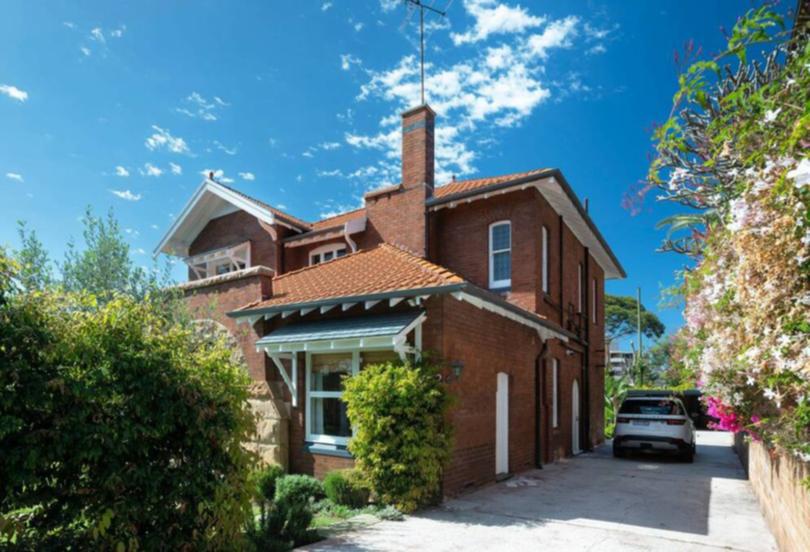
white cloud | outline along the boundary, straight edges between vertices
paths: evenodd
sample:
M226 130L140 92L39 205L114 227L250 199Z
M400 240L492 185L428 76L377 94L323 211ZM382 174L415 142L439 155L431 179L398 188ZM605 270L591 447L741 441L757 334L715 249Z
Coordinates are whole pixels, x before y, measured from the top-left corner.
M474 43L485 39L494 34L523 33L528 29L542 25L545 21L544 17L531 15L526 8L519 6L512 7L505 4L497 3L493 0L467 0L464 5L468 13L476 19L473 28L463 33L452 33L451 38L456 45L468 43Z
M254 181L255 179L255 175L251 172L240 172L238 173L241 178L246 181Z
M152 129L157 131L145 140L145 146L150 150L166 149L174 153L182 154L185 153L190 153L188 146L184 139L172 136L169 130L161 128L156 125L152 125Z
M102 44L107 43L103 33L102 28L97 27L90 30L90 39L98 42Z
M572 46L572 39L575 35L579 18L575 16L569 16L563 19L551 22L544 30L541 34L533 35L528 39L527 44L529 50L531 54L545 60L548 55L548 50L555 48L566 48Z
M15 86L6 84L0 84L0 94L4 94L10 98L21 102L25 102L28 98L28 93L20 89Z
M115 172L116 176L122 177L126 177L130 176L130 174L128 170L124 167L119 165L115 167Z
M199 172L206 178L210 178L212 174L215 181L225 184L229 184L234 182L234 178L226 177L223 169L205 169Z
M362 66L362 60L359 58L351 54L340 54L341 64L341 69L345 71L351 70L352 65Z
M69 21L65 21L61 24L67 28L71 29L75 29L76 27L75 23Z
M586 52L587 53L591 55L595 55L605 53L607 50L604 44L600 43L599 43L588 49Z
M191 118L198 118L205 121L212 122L218 120L218 115L220 108L231 105L215 95L212 100L208 100L196 91L193 92L183 100L183 107L176 108L176 111Z
M317 146L321 149L326 150L333 150L341 147L341 143L339 142L324 142L320 144Z
M182 175L182 168L183 167L178 164L171 162L169 164L171 173L174 175Z
M114 38L122 38L126 30L126 26L125 25L121 25L120 27L109 32L109 36L110 36Z
M329 1L325 1L321 6L321 11L326 11L330 9L333 5L333 3Z
M145 255L146 253L146 251L142 248L137 248L133 251L137 254L140 255Z
M81 49L80 50L85 57L89 57L91 54L91 50L88 48L83 46L79 48Z
M216 148L230 156L236 155L238 153L238 149L235 147L227 147L217 140L216 139L213 143Z
M607 51L606 43L615 39L615 33L619 28L619 24L614 24L610 26L598 27L587 21L583 27L583 32L587 43L592 44L592 46L586 50L586 54L593 55L603 54Z
M360 32L364 27L365 26L363 22L354 22L353 24L353 28L355 31L356 32ZM350 22L352 21L351 19Z
M11 172L7 172L5 175L8 179L16 181L22 183L24 182L24 179L22 175L18 173Z
M110 192L118 197L127 201L137 202L143 197L139 194L135 194L128 190L115 190L111 189Z
M140 173L142 176L153 177L159 177L163 174L163 170L156 166L151 163L147 162L141 170L140 168Z
M340 169L335 169L333 170L320 170L316 173L318 177L340 177L344 175Z

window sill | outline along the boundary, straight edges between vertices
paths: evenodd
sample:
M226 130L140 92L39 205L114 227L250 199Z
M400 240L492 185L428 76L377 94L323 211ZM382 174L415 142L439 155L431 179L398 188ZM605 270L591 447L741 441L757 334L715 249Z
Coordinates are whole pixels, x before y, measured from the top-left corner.
M304 450L310 453L325 456L332 456L352 459L353 457L343 445L337 445L318 443L305 443Z
M511 285L506 285L508 286L491 287L490 286L489 291L496 294L506 294L510 292L511 292Z

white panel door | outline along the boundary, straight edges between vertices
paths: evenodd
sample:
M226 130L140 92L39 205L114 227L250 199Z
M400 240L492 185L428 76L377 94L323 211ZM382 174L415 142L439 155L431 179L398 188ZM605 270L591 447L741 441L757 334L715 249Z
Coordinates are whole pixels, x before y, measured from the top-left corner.
M572 453L577 454L581 452L580 445L580 413L579 409L580 405L579 390L578 382L575 379L572 386Z
M509 407L508 401L509 393L509 375L500 371L497 375L496 408L496 475L509 473L508 449L509 415L508 417Z

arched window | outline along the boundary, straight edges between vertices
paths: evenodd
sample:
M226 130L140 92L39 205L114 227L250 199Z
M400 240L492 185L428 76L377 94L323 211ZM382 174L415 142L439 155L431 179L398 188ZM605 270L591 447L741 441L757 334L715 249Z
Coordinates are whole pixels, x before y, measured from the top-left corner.
M489 287L492 289L502 289L511 287L511 225L510 221L499 221L490 225L489 230Z
M333 243L318 247L309 253L309 264L314 265L347 255L348 250L346 244L338 243Z

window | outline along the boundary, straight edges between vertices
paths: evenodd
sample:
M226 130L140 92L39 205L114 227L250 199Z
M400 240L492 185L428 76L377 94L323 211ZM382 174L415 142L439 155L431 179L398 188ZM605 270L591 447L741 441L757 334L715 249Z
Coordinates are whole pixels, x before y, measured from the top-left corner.
M618 414L664 415L685 415L678 402L666 399L645 399L623 401Z
M250 266L250 243L247 242L234 246L210 251L185 259L186 263L195 275L197 279L226 274L230 272L244 269Z
M489 249L489 287L493 289L502 288L507 288L511 286L511 223L507 220L490 224Z
M328 244L317 248L310 252L309 263L310 265L314 265L347 255L347 249L346 245L337 243L339 244Z
M352 351L329 353L307 353L306 391L306 419L307 441L332 445L345 445L353 433L346 412L346 404L342 401L343 387L343 378L356 373L364 366L395 359L399 357L393 350L380 350L376 351Z
M558 376L559 362L555 357L552 361L552 427L558 427Z
M583 267L581 263L578 266L577 294L577 313L581 314L583 308L582 304L583 292Z
M594 278L592 281L592 323L597 325L597 280Z
M548 268L548 229L543 225L541 235L541 288L544 293L549 293Z

